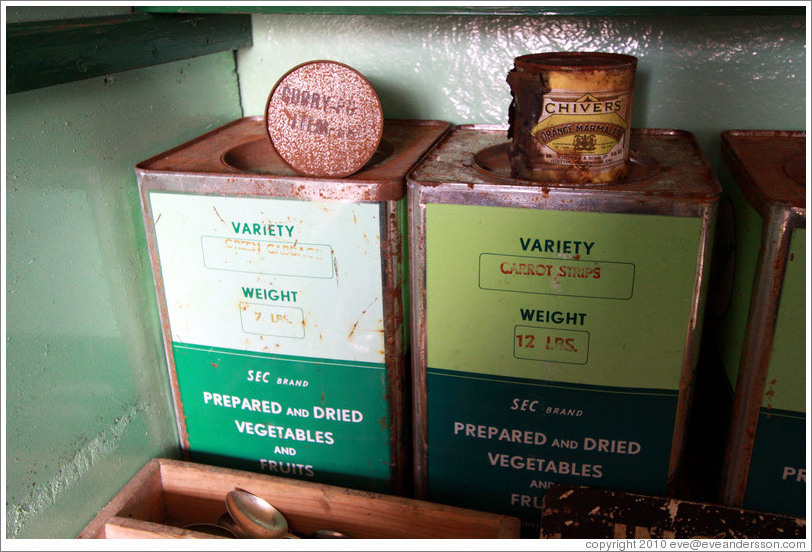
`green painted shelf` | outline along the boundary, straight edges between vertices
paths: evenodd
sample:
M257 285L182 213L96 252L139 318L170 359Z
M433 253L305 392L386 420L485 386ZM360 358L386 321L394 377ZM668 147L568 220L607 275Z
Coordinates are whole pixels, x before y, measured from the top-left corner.
M137 6L136 11L152 13L230 13L253 14L318 14L341 15L485 15L556 16L654 16L743 15L805 15L804 6L726 6L632 5L620 5L564 6L560 5L516 6L496 4L489 6L442 5L441 1L434 5L398 5L394 3L383 3L371 2L367 5L332 5L328 2L321 4L315 2L310 5L285 6L280 4L256 6Z
M11 94L209 54L241 48L252 45L250 14L162 14L136 13L131 15L10 24L6 26L7 93Z
M709 15L744 16L781 15L804 16L804 6L635 6L515 6L501 5L487 6L399 5L332 5L328 3L323 5L293 6L276 5L252 6L136 6L132 15L8 24L6 28L7 93L10 94L223 51L252 46L251 14L403 15L408 16L435 15L544 16L702 16Z

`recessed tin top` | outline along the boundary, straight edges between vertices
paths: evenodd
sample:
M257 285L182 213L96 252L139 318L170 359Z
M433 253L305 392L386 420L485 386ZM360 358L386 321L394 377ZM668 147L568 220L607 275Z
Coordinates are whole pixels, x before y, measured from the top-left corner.
M667 202L671 211L689 204L699 206L717 202L721 189L693 135L687 131L663 129L632 129L630 146L632 163L631 177L621 181L587 186L563 182L548 182L511 178L506 170L506 125L461 125L454 128L409 174L409 181L428 188L439 188L445 186L464 188L468 194L488 194L489 198L518 193L539 201L551 203L550 198L561 198L567 204L575 198L597 198L629 203L637 209L650 202Z
M806 183L805 172L806 160L806 137L804 131L730 130L722 133L722 151L724 159L751 202L758 207L761 202L768 204L776 203L789 204L796 208L805 208L806 198Z
M334 61L313 61L295 67L282 77L273 88L266 106L266 126L271 143L279 154L295 171L307 176L340 178L350 175L362 168L375 153L382 135L383 117L380 101L373 87L360 73L348 66Z
M136 165L136 171L141 177L140 184L181 191L197 179L206 183L207 193L255 196L269 196L322 201L356 199L360 201L384 201L401 199L405 193L405 179L408 172L428 149L449 129L450 124L444 121L424 120L390 120L385 122L382 138L375 154L365 166L351 176L339 179L304 176L293 171L278 154L269 142L264 117L257 116L238 119Z

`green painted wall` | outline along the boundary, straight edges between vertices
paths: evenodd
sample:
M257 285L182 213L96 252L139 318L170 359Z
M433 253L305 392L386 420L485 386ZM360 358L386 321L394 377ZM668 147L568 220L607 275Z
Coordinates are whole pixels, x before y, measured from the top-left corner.
M805 29L802 17L667 17L364 16L254 15L254 46L237 53L238 79L233 55L226 53L7 96L5 187L6 227L6 338L5 345L7 537L71 539L150 457L179 454L163 350L132 165L242 115L261 115L270 89L282 74L300 62L326 58L348 63L366 75L378 91L387 117L447 120L456 123L505 123L510 95L504 78L516 55L541 51L582 49L626 52L640 57L633 122L636 126L686 129L695 132L711 161L718 164L719 132L730 128L803 129L805 117ZM78 16L54 12L54 17Z
M233 53L225 53L7 96L6 162L6 374L7 535L11 538L73 538L145 462L156 456L178 457L179 447L133 166L139 162L241 115Z
M473 123L506 124L510 93L505 78L517 55L549 51L607 51L631 54L639 58L633 112L634 127L686 129L695 133L713 166L718 165L720 132L730 128L803 129L805 117L805 27L803 17L740 16L602 17L540 16L399 16L255 15L253 19L254 47L241 50L238 57L243 104L246 115L261 115L273 84L289 69L308 60L331 59L346 63L364 74L378 91L386 117L448 120L456 124Z

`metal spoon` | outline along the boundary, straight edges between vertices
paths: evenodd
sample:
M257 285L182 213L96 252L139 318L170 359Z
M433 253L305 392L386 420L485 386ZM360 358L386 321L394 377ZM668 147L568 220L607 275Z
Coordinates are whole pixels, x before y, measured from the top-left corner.
M316 538L320 539L331 538L352 538L347 535L338 531L331 530L327 529L321 529L315 531L307 536L310 538Z
M237 535L231 530L218 524L200 523L193 523L183 526L184 529L207 534L213 536L231 538L237 538Z
M225 503L229 514L241 529L250 537L270 539L275 538L299 538L289 533L287 522L282 514L265 500L249 492L242 490L234 490L227 493Z
M222 527L230 531L235 534L236 538L248 538L248 536L232 518L227 512L221 515L216 522L217 525Z

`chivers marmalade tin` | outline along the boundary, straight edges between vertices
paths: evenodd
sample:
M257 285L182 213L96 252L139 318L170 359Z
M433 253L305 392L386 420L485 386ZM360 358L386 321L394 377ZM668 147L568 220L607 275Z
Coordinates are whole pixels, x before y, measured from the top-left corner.
M386 121L377 154L359 172L341 179L302 177L290 169L271 147L261 118L242 118L138 165L136 169L181 442L186 457L194 461L398 495L410 487L408 376L405 354L408 337L407 291L405 261L405 174L450 125L434 121Z
M665 130L639 130L632 132L630 173L624 181L600 186L549 185L510 178L505 126L462 126L452 131L410 174L408 185L412 278L415 453L415 489L419 498L521 517L525 535L538 537L543 493L554 483L563 482L656 494L667 493L679 467L696 363L711 234L720 188L691 133Z
M731 427L728 438L721 500L727 505L804 517L808 488L806 484L806 392L806 347L808 332L805 324L806 284L806 212L805 133L789 131L730 131L722 133L722 153L726 165L723 182L725 192L719 215L713 265L713 281L708 302L708 327L734 396Z
M555 52L520 56L514 59L514 68L508 73L507 81L511 89L512 101L510 105L508 137L512 139L508 154L512 177L553 182L590 183L607 183L620 180L628 174L630 130L634 81L637 59L629 55L598 52Z

